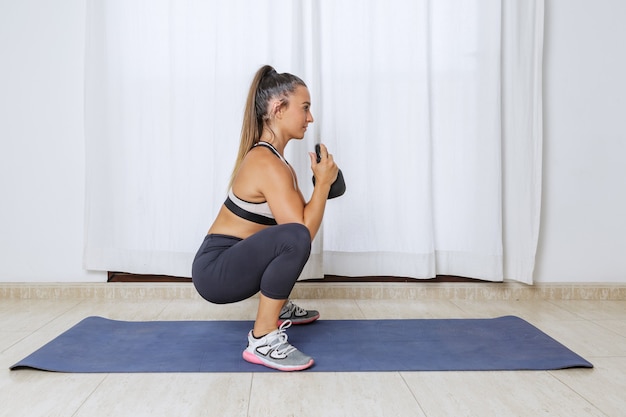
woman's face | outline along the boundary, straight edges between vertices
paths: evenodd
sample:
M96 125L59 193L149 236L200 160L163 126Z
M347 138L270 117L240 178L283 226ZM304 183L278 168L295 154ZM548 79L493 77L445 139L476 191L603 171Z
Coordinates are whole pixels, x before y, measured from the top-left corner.
M288 98L289 102L288 106L283 108L281 112L280 126L283 131L284 135L290 138L301 139L304 137L308 124L313 122L314 120L310 110L311 100L308 88L301 86L297 86L294 92Z

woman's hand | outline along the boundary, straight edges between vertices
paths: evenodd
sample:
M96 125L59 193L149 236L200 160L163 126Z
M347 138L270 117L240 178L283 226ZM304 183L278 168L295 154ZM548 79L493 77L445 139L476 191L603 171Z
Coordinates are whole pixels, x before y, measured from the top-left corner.
M338 174L338 168L334 161L333 157L328 151L324 144L320 144L320 161L318 164L316 154L313 152L309 152L311 160L311 166L315 179L315 186L326 186L330 187L336 179Z

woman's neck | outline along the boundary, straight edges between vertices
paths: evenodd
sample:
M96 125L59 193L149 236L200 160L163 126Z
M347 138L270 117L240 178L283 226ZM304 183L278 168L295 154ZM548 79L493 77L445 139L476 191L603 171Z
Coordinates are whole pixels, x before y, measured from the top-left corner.
M266 128L263 132L259 140L270 144L283 156L284 149L288 141L283 139L282 136L278 135Z

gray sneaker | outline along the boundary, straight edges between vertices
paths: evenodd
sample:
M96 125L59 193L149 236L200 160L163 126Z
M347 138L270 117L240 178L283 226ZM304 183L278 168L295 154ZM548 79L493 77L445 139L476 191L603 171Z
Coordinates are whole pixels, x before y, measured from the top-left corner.
M248 335L248 346L243 352L243 359L249 362L266 366L275 369L283 371L297 371L306 369L313 365L314 361L311 357L304 354L287 342L288 338L285 331L292 323L287 320L276 330L257 340L253 335L251 330Z
M288 300L281 310L279 315L278 324L282 324L286 320L291 321L294 325L311 323L319 318L320 316L319 312L315 310L306 310L300 307L295 304L290 300Z

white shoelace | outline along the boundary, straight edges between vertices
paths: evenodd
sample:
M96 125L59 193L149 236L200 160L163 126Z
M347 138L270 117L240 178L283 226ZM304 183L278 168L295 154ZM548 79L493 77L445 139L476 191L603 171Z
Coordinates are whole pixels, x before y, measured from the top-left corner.
M297 349L288 343L288 336L284 331L291 326L292 322L289 320L285 320L279 327L276 339L269 345L271 349L275 350L277 354L282 355L287 355L296 350ZM284 345L286 345L282 348L279 348Z

